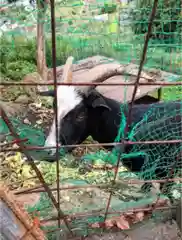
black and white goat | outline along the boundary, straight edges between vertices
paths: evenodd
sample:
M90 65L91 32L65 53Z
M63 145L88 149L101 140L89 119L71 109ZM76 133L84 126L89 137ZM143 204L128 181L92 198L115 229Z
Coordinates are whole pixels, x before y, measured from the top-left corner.
M90 92L89 89L82 91L81 87L65 86L59 86L58 89L58 107L57 111L58 115L59 137L59 143L62 145L70 145L79 144L85 140L88 136L92 136L93 139L101 143L109 143L114 142L119 130L121 119L121 115L124 114L126 115L128 110L127 106L123 107L124 111L123 113L120 103L112 99L107 98L94 89L93 88ZM132 126L142 120L145 113L151 108L151 104L134 104L132 108L131 120ZM45 143L46 147L56 146L56 135L55 120L54 120L51 127ZM156 103L159 105L164 106L170 109L174 109L179 104L176 102L172 102L168 103ZM40 93L43 96L50 96L54 97L54 89L49 91ZM54 155L56 149L51 149L50 154ZM55 98L53 104L55 111ZM69 146L68 150L71 149Z
M59 141L60 145L69 145L82 143L88 136L92 136L92 138L100 143L109 143L114 142L119 130L122 114L128 115L126 107L123 113L120 103L112 99L107 98L91 87L65 86L58 86L57 90L58 104L57 108L59 132ZM160 119L156 121L156 117L150 119L145 128L140 127L139 131L136 134L135 139L145 139L145 141L154 140L152 135L150 140L145 138L149 130L150 131L157 129L159 138L158 140L165 140L167 135L168 137L171 129L172 132L172 126L175 126L175 131L177 131L179 137L181 130L181 115L172 116L167 119L165 117L165 112L173 112L176 108L180 114L181 102L179 101L173 101L169 102L160 102L152 104L134 104L132 109L130 130L134 125L142 120L144 115L153 107L157 107L160 111L159 115ZM123 164L127 166L132 171L136 172L141 170L146 160L144 156L139 156L135 158L123 159ZM45 143L45 147L56 147L56 136L55 119L54 119ZM54 97L54 90L43 92L40 95ZM156 172L157 176L168 175L167 168L164 174L161 174L161 167L158 167ZM125 152L128 153L134 148L130 145L125 147ZM142 145L143 152L149 151L149 146ZM50 149L50 156L55 154L55 148ZM158 128L166 122L165 133L162 127ZM162 157L168 159L167 161L172 161L168 158L163 150L164 154ZM50 161L55 161L54 157L50 157ZM168 147L173 149L173 143ZM150 122L156 123L150 126ZM73 149L69 148L66 150L70 151ZM53 104L55 107L55 98ZM161 135L162 139L159 139ZM163 148L163 145L159 146ZM165 159L163 159L164 163Z

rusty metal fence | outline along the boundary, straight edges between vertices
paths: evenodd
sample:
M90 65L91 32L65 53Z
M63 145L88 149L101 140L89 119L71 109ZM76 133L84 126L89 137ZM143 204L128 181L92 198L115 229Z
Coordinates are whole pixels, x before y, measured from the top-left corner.
M1 110L1 116L4 121L8 127L11 134L15 140L11 142L5 144L1 144L1 147L9 146L15 142L19 147L16 151L22 152L26 157L33 170L35 171L37 177L40 181L41 185L37 187L26 189L16 191L16 195L36 193L39 192L46 192L51 200L54 206L57 211L57 217L49 218L51 219L41 220L42 223L51 221L56 220L58 223L58 228L53 231L60 231L62 228L62 222L63 220L69 232L71 237L76 237L73 232L71 227L69 223L71 219L81 218L82 217L89 216L98 215L97 211L95 212L80 213L72 215L68 215L63 212L65 211L60 208L61 191L65 190L74 189L78 189L87 187L91 188L104 187L111 187L115 185L119 166L120 158L123 150L123 146L127 143L134 145L135 144L147 144L158 143L165 144L182 143L182 140L156 141L138 142L140 141L134 142L123 140L119 143L95 144L89 144L92 146L114 146L118 145L121 146L121 149L116 166L114 168L113 166L114 176L113 180L111 184L98 184L83 186L75 186L65 187L61 188L59 178L60 173L59 166L59 148L60 148L58 140L58 126L57 124L58 120L57 111L55 111L56 121L56 137L57 141L55 146L56 150L57 174L57 188L52 188L46 183L42 174L34 162L34 160L30 153L31 150L42 150L46 147L42 147L34 146L36 147L27 146L24 144L28 139L20 139L20 138L3 108ZM131 113L137 90L139 85L160 85L157 83L139 83L140 76L143 68L146 57L148 45L151 34L152 29L152 25L154 20L157 8L158 0L154 0L153 6L149 20L148 31L145 38L145 42L143 47L143 51L140 62L139 68L134 87L131 104L129 109L125 131L125 137L127 132L127 127L130 123ZM57 85L83 85L81 86L90 85L125 85L123 86L134 85L131 83L114 84L110 83L108 84L100 83L90 83L86 82L78 83L63 83L57 82L56 66L56 44L55 21L55 7L54 0L50 1L51 9L51 19L52 41L52 61L53 69L54 83L39 83L39 85L54 85L54 89L57 90ZM134 184L147 182L150 183L154 182L160 183L177 181L181 181L181 178L172 179L170 175L166 180L153 180L147 181L135 180L126 182L129 184ZM153 210L164 210L169 207L158 207L158 201L160 201L160 197L158 197L156 202L151 207L143 208L142 211L148 211L152 214ZM112 196L112 191L111 191L108 198L107 205L105 208L104 223L109 214L115 214L118 212L110 212L109 209ZM8 82L3 84L4 86L19 85L38 85L35 83L24 83ZM176 86L181 84L178 82L164 82L160 84L162 86ZM70 147L87 146L87 144L82 145L76 145L60 146L63 147ZM140 212L142 209L131 209L132 212ZM53 191L57 191L57 200L55 196L54 197ZM57 106L57 91L55 91L56 95L56 108ZM9 151L10 147L6 149L3 149L3 151ZM181 157L181 152L179 155L179 159L176 159L176 163ZM102 227L105 226L101 224L100 227ZM84 240L84 237L79 238Z

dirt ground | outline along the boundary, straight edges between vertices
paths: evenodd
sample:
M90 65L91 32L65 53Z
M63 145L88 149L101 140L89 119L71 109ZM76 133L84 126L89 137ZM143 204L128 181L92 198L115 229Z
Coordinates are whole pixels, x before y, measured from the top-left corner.
M181 240L180 235L178 231L176 223L174 221L172 224L169 222L156 224L150 220L147 223L143 224L139 227L139 226L132 230L127 231L126 233L126 230L124 235L122 232L104 234L103 236L94 236L86 238L85 240L128 240L155 240Z
M68 239L73 240L122 240L131 240L180 240L181 238L179 230L177 225L175 221L173 220L169 220L169 219L165 213L161 213L161 217L159 218L154 218L147 220L145 220L140 223L135 224L131 226L131 229L123 231L121 230L115 229L107 231L107 233L103 232L103 234L97 235L92 235L88 237L83 238L77 237L79 238L69 238L66 236L61 236L60 239L64 240ZM17 194L16 199L23 203L24 207L26 205L34 205L38 200L39 202L40 194L35 193L31 193L33 194L18 195ZM64 198L65 193L67 196L70 195L71 200L72 199L74 195L70 193L68 194L68 190L61 196ZM96 195L100 195L103 199L103 193L99 190L98 189ZM66 206L71 207L64 201L65 202L61 204L64 210ZM57 221L52 221L51 225L57 224ZM69 205L71 205L74 209L73 203L69 202ZM88 200L86 205L91 205L93 204L88 204ZM74 202L76 202L75 199Z

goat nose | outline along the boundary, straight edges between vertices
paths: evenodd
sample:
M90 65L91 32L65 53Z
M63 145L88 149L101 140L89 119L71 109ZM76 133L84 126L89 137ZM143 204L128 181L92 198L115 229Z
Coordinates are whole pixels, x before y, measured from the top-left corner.
M44 161L52 162L56 161L56 149L55 148L51 148L50 150L50 148L46 148L44 153L46 153L44 155L46 156L43 157Z
M51 141L50 142L48 138L45 142L44 146L47 153L51 156L52 154L52 156L55 155L56 151L56 147L55 149L56 145L56 143Z
M52 148L53 149L47 149L48 155L50 156L54 156L56 153L56 149Z

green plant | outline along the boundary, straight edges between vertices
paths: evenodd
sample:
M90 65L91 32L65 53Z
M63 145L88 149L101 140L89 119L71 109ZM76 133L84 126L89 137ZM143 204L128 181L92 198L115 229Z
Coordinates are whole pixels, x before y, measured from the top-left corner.
M8 78L12 80L16 80L17 81L22 79L24 75L28 74L28 73L36 71L36 63L37 65L36 56L36 39L28 40L20 39L16 38L12 40L5 37L2 37L0 40L1 45L0 52L0 57L1 61L0 66L0 71L4 79ZM57 60L57 66L64 64L68 56L76 53L71 46L68 41L61 38L57 38L56 44ZM46 58L48 67L52 68L52 43L50 38L46 42Z
M103 38L102 36L92 36L83 38L77 37L63 37L58 35L56 41L56 54L57 60L56 62L57 66L64 64L68 56L72 55L77 61L95 55L102 55L113 58L122 62L127 63L134 60L137 65L139 63L143 47L142 40L134 38L132 44L130 40L126 41L126 39L118 41L116 37L107 35ZM22 79L28 73L36 71L36 67L37 63L36 58L36 39L28 40L18 36L13 39L14 40L3 37L0 40L1 47L0 50L0 60L1 58L0 68L1 78L4 80L8 79L18 81ZM151 41L148 48L145 66L152 68L159 68L163 70L179 74L182 74L181 65L182 58L181 57L181 47L175 43L173 47L173 51L166 51L166 46L170 49L171 47L167 45L162 46L157 45ZM46 38L46 57L47 65L50 69L52 66L52 42L50 38Z
M178 36L180 34L181 30L182 21L180 20L181 10L181 0L159 0L157 9L153 25L153 29L152 38L164 41L166 43L176 42L180 43L180 40ZM148 24L149 18L153 4L153 0L137 0L136 4L136 8L131 11L132 21L132 26L135 33L136 34L144 34L147 32L148 28Z
M25 61L19 60L20 61L12 62L7 63L7 67L6 65L8 72L7 70L6 76L11 79L17 80L21 80L23 76L27 75L28 73L35 72L36 70L36 65L28 62L29 61Z
M104 5L101 9L100 14L108 13L112 13L116 12L117 8L117 5L112 3L108 4L110 3L104 3Z
M20 41L16 39L13 41L10 39L3 37L0 42L1 42L0 55L1 62L0 67L0 71L5 78L7 78L18 81L22 79L24 75L25 75L36 70L36 47L35 40L24 41Z
M56 62L57 66L64 64L68 56L73 53L73 49L69 41L62 39L64 38L58 37L57 36L56 43ZM52 43L50 39L49 38L46 42L46 57L47 65L48 67L52 67Z

